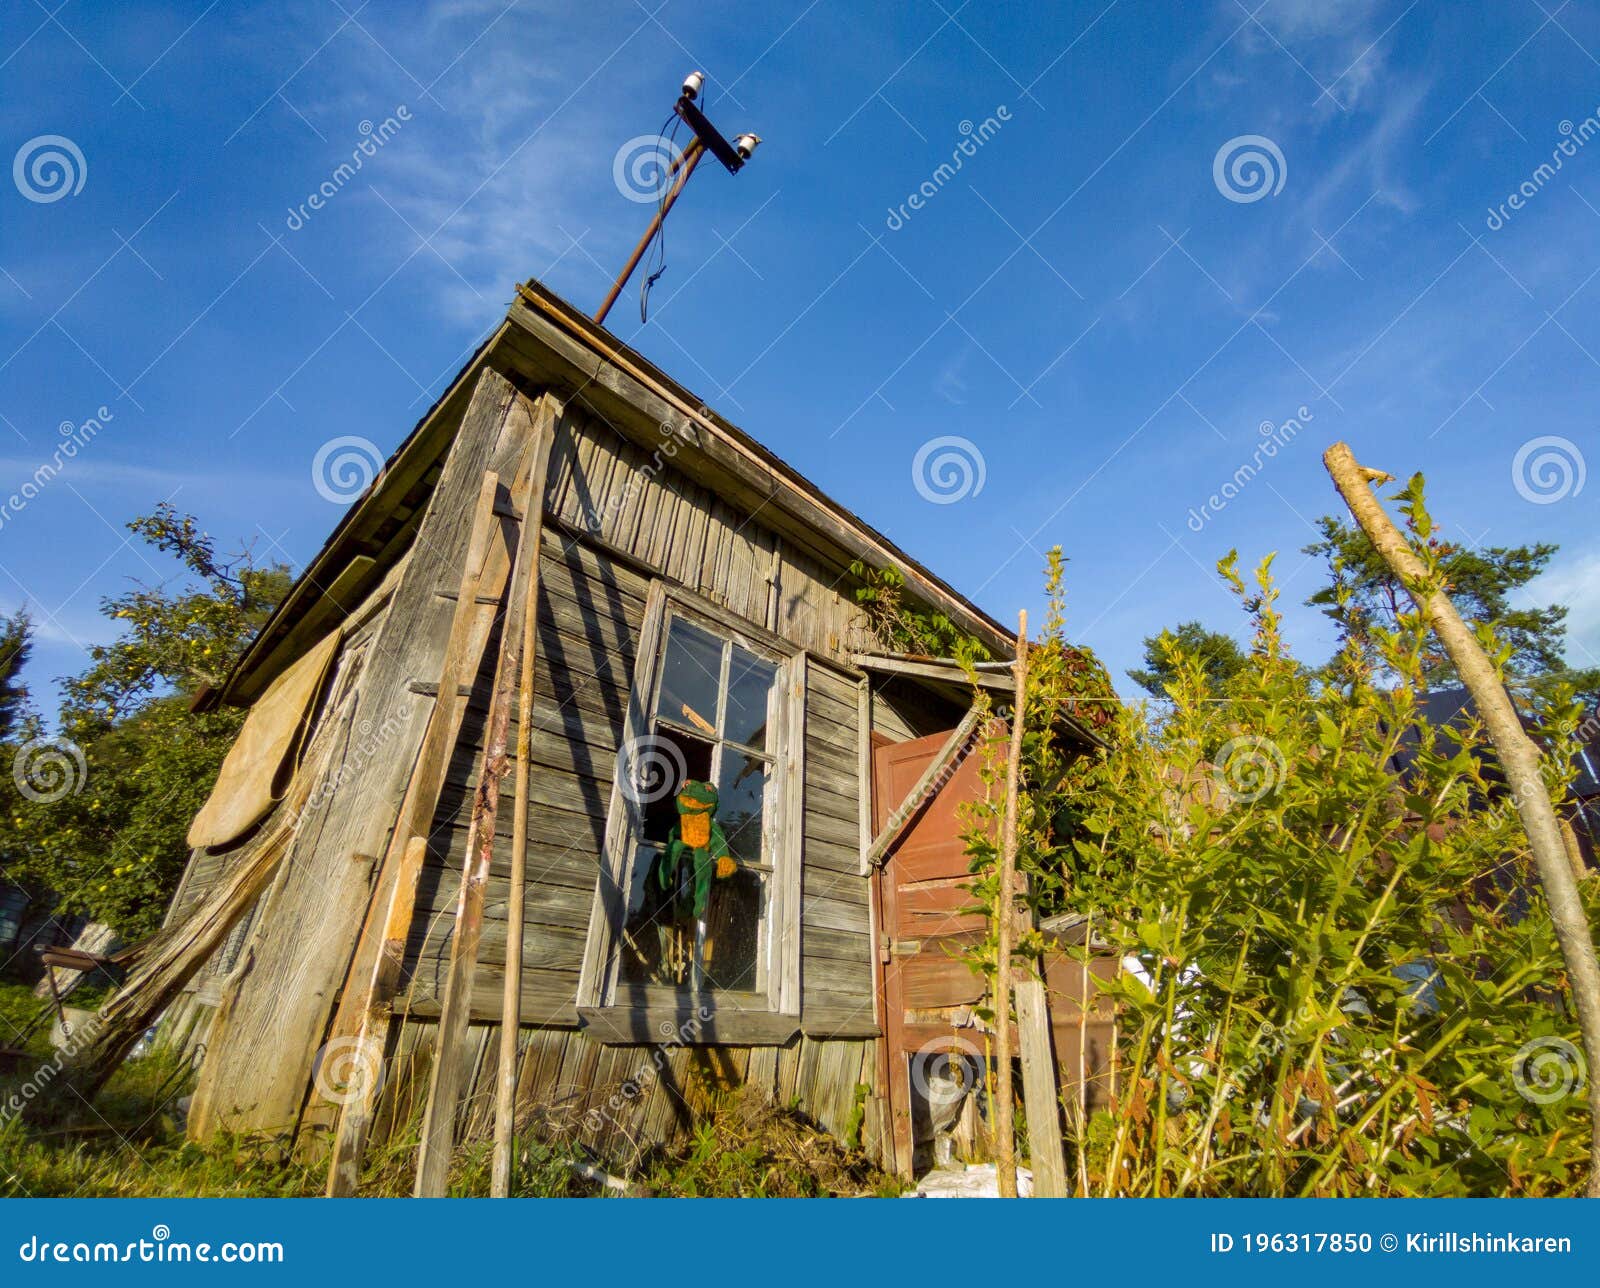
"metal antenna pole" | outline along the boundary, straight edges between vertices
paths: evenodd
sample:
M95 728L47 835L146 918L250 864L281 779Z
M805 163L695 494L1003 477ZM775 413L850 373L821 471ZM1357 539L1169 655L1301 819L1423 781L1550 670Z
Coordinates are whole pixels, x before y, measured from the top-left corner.
M603 324L609 312L638 265L682 191L704 153L704 146L697 136L690 143L682 155L676 181L661 204L643 236L594 315L596 324Z

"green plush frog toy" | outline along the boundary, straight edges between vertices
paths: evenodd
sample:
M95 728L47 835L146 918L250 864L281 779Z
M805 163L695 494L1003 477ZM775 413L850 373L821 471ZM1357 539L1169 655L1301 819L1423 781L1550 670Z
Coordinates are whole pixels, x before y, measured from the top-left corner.
M704 922L712 880L731 877L737 869L725 836L715 818L719 797L714 786L706 782L691 780L684 783L675 799L679 818L669 834L667 845L657 866L656 879L662 892L671 902L673 919L682 922Z

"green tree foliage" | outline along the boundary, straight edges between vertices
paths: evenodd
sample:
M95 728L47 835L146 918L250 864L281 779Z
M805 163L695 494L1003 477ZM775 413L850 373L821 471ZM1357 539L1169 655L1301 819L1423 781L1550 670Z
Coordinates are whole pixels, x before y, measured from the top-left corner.
M1154 697L1165 699L1178 678L1178 667L1174 659L1179 656L1198 659L1211 685L1219 690L1246 668L1246 653L1230 635L1209 630L1200 621L1189 621L1144 639L1144 668L1129 670L1126 674Z
M183 573L172 585L142 586L102 601L102 612L124 628L116 641L91 648L90 666L67 682L57 736L20 745L14 739L0 753L15 772L1 776L0 864L17 879L55 894L61 914L82 914L114 926L127 940L136 939L156 929L187 860L186 835L242 722L242 712L231 708L193 714L189 704L203 685L220 683L291 581L283 565L257 565L248 551L224 560L193 518L164 507L127 525L153 547L177 560Z
M32 624L24 608L8 618L0 619L0 741L11 739L27 715L28 691L18 678L31 653Z
M1592 699L1600 695L1600 669L1572 671L1563 659L1568 609L1563 606L1513 608L1511 598L1546 569L1559 547L1546 543L1508 547L1467 547L1430 534L1425 541L1454 602L1468 623L1492 625L1500 641L1511 650L1506 673L1513 684L1542 694L1565 682ZM1318 523L1322 538L1304 547L1302 552L1325 560L1331 581L1305 602L1323 610L1338 626L1342 640L1352 640L1371 652L1377 628L1393 630L1409 604L1400 583L1358 527L1334 516L1323 516ZM1421 660L1424 677L1434 686L1455 682L1454 669L1435 640L1426 640Z
M1253 637L1242 671L1220 685L1204 656L1180 649L1173 658L1172 710L1155 724L1139 709L1124 710L1104 752L1060 762L1041 757L1055 682L1042 664L1030 699L1022 862L1049 904L1087 917L1094 952L1128 964L1110 988L1120 1009L1115 1080L1101 1084L1106 1107L1076 1123L1074 1168L1083 1191L1111 1195L1269 1195L1570 1194L1582 1191L1589 1139L1578 1034L1552 929L1517 816L1487 773L1483 729L1429 727L1418 702L1435 680L1431 632L1403 599L1349 634L1321 684L1285 651L1269 557L1248 591L1230 556L1218 568L1244 602ZM1434 539L1418 481L1402 495L1411 541L1433 585L1453 585L1462 565ZM1571 690L1551 696L1547 779L1559 801L1570 777ZM1325 601L1348 619L1370 587L1339 579ZM1484 627L1492 652L1509 671L1517 646ZM1394 771L1402 741L1416 753L1407 776ZM1593 916L1600 912L1600 880L1582 883ZM991 858L980 839L973 852L980 879ZM1047 659L1060 627L1052 621L1038 655Z
M1065 641L1065 564L1058 546L1050 551L1045 571L1046 613L1036 638L1030 643L1020 764L1021 791L1018 802L1018 869L1027 879L1027 906L1036 919L1064 910L1070 903L1072 838L1082 832L1084 801L1067 791L1070 767L1083 752L1080 736L1063 726L1064 716L1083 726L1093 725L1109 735L1116 730L1116 703L1083 702L1082 650ZM1011 705L995 706L988 690L974 687L974 702L985 716L993 717L979 746L985 798L963 806L963 836L974 879L971 888L989 918L989 936L968 955L974 969L994 980L998 950L996 910L999 906L999 842L1003 812ZM1036 935L1023 935L1016 950L1024 956L1042 950L1042 940ZM1102 670L1097 678L1109 694L1109 679Z

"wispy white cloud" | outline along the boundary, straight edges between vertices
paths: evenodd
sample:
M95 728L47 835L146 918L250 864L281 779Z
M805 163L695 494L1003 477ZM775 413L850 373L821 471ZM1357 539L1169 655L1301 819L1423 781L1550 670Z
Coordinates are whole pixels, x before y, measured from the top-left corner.
M313 489L309 472L302 476L288 476L259 471L197 471L155 467L113 460L94 460L81 457L61 465L49 482L53 485L71 486L85 490L109 489L121 495L149 496L153 499L189 490L206 496L249 495L258 500L265 495L302 496ZM13 488L33 477L44 457L0 456L0 488Z
M1252 51L1295 60L1324 96L1318 100L1319 110L1333 113L1365 106L1387 71L1387 52L1383 34L1405 8L1376 0L1274 0L1241 34L1242 45ZM1225 0L1223 15L1237 21L1244 11L1236 0Z
M1562 604L1568 607L1566 660L1574 667L1600 667L1600 544L1584 548L1558 554L1546 571L1527 585L1518 596L1519 606Z
M602 29L574 35L566 5L495 0L431 0L403 23L362 17L376 41L346 31L316 58L323 75L304 74L303 109L334 140L337 123L373 119L374 104L405 103L412 118L367 171L355 200L369 202L362 248L385 273L401 262L432 277L441 314L451 322L478 324L504 306L511 282L549 272L554 264L579 281L605 279L617 245L638 234L641 207L612 192L612 158L624 139L655 130L661 118L636 112L645 70L629 48L654 30L643 8ZM665 114L673 85L648 100ZM590 263L590 252L608 269Z
M1324 227L1335 212L1347 208L1353 196L1357 202L1374 193L1377 203L1408 214L1419 205L1404 165L1399 159L1418 122L1419 111L1431 88L1426 81L1400 80L1374 107L1374 122L1341 151L1339 162L1319 175L1301 202L1301 212L1313 227Z
M973 351L970 346L965 346L959 352L942 364L935 379L934 390L945 401L956 406L964 405L967 400L968 382L964 376Z

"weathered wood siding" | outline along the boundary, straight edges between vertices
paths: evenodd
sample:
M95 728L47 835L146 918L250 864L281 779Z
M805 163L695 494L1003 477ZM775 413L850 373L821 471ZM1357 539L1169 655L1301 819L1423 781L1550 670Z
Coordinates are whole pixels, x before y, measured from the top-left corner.
M854 1088L871 1077L875 1020L868 882L859 875L858 718L856 679L841 659L866 644L864 620L849 591L760 525L676 474L667 455L651 458L593 419L573 411L559 426L545 504L558 521L546 528L540 566L521 1021L530 1027L519 1099L525 1106L557 1106L606 1152L661 1142L686 1124L694 1086L752 1081L842 1133L854 1109ZM807 659L801 953L802 1036L781 1048L604 1047L576 1030L578 976L603 849L605 822L652 571L817 654ZM432 1058L430 1026L447 968L467 828L493 668L487 659L476 682L438 813L407 956L406 1032L394 1057L404 1068ZM501 1013L509 859L495 861L487 894L485 928L473 990L473 1035L463 1053L470 1093L461 1130L486 1129L494 1051L486 1036ZM402 1078L389 1093L389 1120L404 1119L410 1083ZM503 798L497 834L509 836L511 803ZM660 1077L640 1091L639 1070L659 1067Z
M714 1095L745 1085L777 1105L798 1105L806 1116L841 1139L857 1135L870 1154L880 1158L879 1117L870 1101L863 1105L864 1121L854 1125L857 1086L873 1081L873 1041L798 1037L783 1047L603 1046L572 1030L527 1028L522 1033L517 1090L518 1130L541 1126L588 1146L613 1167L626 1172L655 1147L687 1132ZM420 1112L435 1051L436 1025L408 1020L402 1028L391 1061L378 1134L393 1135ZM464 1062L463 1092L456 1125L456 1139L481 1139L492 1133L498 1025L473 1023L457 1057Z
M206 1043L213 1014L220 1001L226 980L238 965L258 925L264 894L237 922L212 957L200 969L162 1019L161 1045L186 1052ZM323 716L344 704L363 675L366 652L388 613L388 598L361 606L353 616L319 707ZM214 854L202 848L194 850L164 922L167 926L183 919L232 871L246 847L235 846Z
M506 480L517 477L533 439L532 405L503 377L487 369L478 378L385 617L370 646L354 709L355 736L386 729L381 754L365 758L353 774L336 762L300 818L265 917L255 933L231 1005L227 1039L209 1050L199 1085L212 1096L219 1124L246 1133L288 1132L296 1125L371 896L371 874L388 841L433 702L412 686L439 675L454 609L448 595L457 588L477 496L486 468Z
M869 882L860 875L859 728L857 678L847 659L873 644L850 582L672 467L673 442L650 454L574 404L558 425L545 499L548 522L541 549L520 1023L525 1029L520 1105L573 1115L590 1143L614 1158L667 1139L687 1125L707 1089L748 1081L842 1135L853 1119L857 1084L874 1080L876 1019ZM650 579L664 576L807 651L800 1034L783 1047L606 1047L578 1030L576 989L604 842L605 823ZM248 939L254 965L232 982L241 994L227 1044L207 1061L231 1127L275 1131L306 1084L315 1023L328 1012L367 889L367 857L381 852L410 744L403 739L381 781L345 784L337 807L298 840L271 918L241 930L193 990L178 1027L198 1035L218 985ZM406 1120L426 1075L449 949L496 649L492 644L477 677L437 812L407 951L401 1025L378 1129ZM414 621L399 628L388 609L366 625L360 645L383 664L341 673L360 683L362 709L404 710L409 735L434 695L427 681L447 603L448 553L431 544L394 599ZM493 1087L493 1032L501 1011L509 860L493 865L467 1041L463 1132L484 1129ZM491 373L483 381L440 481L452 498L429 514L451 551L465 538L450 516L486 462L509 468L516 441L504 422L511 388ZM954 723L917 691L874 682L873 726L897 740ZM174 916L200 898L227 865L201 856L193 865ZM882 1113L876 1100L866 1103L866 1143L875 1147ZM504 792L496 835L510 836L512 801Z
M648 457L600 422L572 410L558 427L546 501L549 512L589 539L547 528L541 558L530 803L523 1023L575 1026L577 977L603 845L605 820L651 569L816 653L842 655L863 645L865 626L848 588L832 585L802 556L789 557L774 535L677 474L667 456ZM862 1036L874 1033L867 882L859 876L856 683L840 669L812 658L808 665L802 934L802 1024L807 1031ZM429 1015L443 982L493 661L484 661L438 813L410 947L408 1011ZM474 1016L489 1019L500 1013L508 859L492 870L474 997ZM510 802L502 801L502 824L509 831Z

